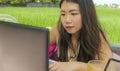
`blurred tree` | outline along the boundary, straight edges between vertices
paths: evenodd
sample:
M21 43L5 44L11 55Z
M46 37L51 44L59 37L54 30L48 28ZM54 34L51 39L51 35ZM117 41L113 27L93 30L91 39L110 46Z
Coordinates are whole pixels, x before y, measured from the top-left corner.
M10 0L10 3L13 4L25 4L26 2L26 0Z
M35 0L35 2L44 2L46 0Z
M31 0L31 2L35 2L35 0Z
M51 0L35 0L35 2L47 3L45 2L50 3L51 3Z
M4 3L17 4L24 4L32 2L38 2L45 3L49 3L58 4L60 0L0 0L1 5L2 3L6 4Z
M52 3L55 4L59 3L60 0L51 0Z
M26 0L27 4L28 3L32 2L32 0Z
M10 1L11 0L0 0L0 3L3 3L4 4Z

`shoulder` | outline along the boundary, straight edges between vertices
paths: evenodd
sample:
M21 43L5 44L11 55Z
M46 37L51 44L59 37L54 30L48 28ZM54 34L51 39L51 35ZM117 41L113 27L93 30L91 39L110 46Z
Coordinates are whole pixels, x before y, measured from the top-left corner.
M58 41L59 35L58 27L56 26L50 29L50 44L55 43Z
M100 31L99 33L100 37L100 46L101 48L106 47L111 47L109 45L109 41L107 35L104 31Z
M106 43L109 44L109 42L107 34L105 33L106 32L102 30L99 32L101 43L102 44Z

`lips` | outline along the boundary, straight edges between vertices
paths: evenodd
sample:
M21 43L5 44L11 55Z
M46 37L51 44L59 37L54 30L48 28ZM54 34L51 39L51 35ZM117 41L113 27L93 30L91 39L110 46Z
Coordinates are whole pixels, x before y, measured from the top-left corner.
M66 26L66 30L67 29L69 30L73 28L73 26Z

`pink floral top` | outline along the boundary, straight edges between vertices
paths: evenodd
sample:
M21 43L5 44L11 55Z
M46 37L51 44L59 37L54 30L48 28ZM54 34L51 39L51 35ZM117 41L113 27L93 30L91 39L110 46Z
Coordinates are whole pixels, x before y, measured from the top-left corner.
M49 58L55 60L56 60L57 56L57 50L56 43L54 43L50 45L49 48Z

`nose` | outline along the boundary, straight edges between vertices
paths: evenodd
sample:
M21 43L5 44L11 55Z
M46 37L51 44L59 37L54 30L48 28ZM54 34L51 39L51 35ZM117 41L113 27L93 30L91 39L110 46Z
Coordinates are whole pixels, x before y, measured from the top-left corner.
M71 23L71 17L68 15L66 15L65 22L66 20L66 24L67 24Z

